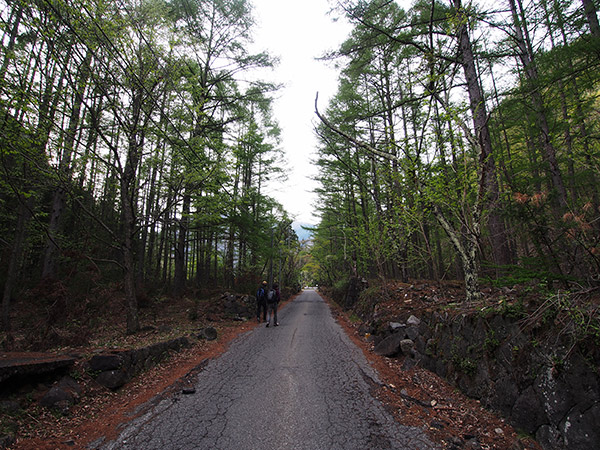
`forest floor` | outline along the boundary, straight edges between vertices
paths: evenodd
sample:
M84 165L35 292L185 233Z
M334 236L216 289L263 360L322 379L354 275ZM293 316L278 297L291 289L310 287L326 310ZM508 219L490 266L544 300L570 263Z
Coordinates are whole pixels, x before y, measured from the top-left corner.
M80 401L71 407L68 415L61 415L36 405L36 395L27 394L30 405L23 413L13 419L18 425L18 440L9 449L85 449L92 442L102 437L116 437L121 425L131 420L142 405L159 395L166 395L179 391L190 375L201 369L205 362L225 352L232 340L259 325L253 321L233 321L215 312L213 307L194 315L195 321L190 321L190 310L209 303L200 303L185 298L178 300L170 300L142 310L142 323L153 325L145 331L132 336L124 336L119 308L109 308L114 315L111 326L99 327L85 346L55 348L54 351L90 355L100 351L121 348L141 347L176 336L191 335L206 321L217 329L219 338L214 341L194 340L192 347L174 354L160 364L138 376L120 390L113 392L100 387L88 376L82 367L76 367L72 373L84 387ZM539 450L539 446L531 438L521 435L501 418L483 408L477 400L470 399L435 374L418 367L404 371L401 359L378 356L373 353L373 344L358 333L360 323L328 299L337 321L380 374L382 384L377 390L376 395L401 424L423 428L443 449L486 449L511 450L524 449ZM389 286L384 300L377 307L383 316L395 317L413 312L417 315L422 309L431 307L430 299L442 299L449 303L461 295L458 288L441 289L438 284L421 282L408 285ZM407 288L419 294L406 303Z

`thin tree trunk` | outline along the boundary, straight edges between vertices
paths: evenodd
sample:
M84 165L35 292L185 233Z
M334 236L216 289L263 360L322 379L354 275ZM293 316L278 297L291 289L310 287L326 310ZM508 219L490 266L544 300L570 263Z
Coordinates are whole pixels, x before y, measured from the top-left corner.
M168 235L167 231L169 226L168 224L170 217L170 211L166 211L163 223L161 227L160 235L157 252L155 278L159 280L164 284L166 281L167 252L166 248L168 248Z
M213 267L213 271L214 277L213 282L214 286L219 284L218 259L218 255L219 237L218 232L219 231L215 232L214 241L214 250Z
M552 182L553 187L555 191L558 210L555 210L555 215L560 217L562 211L566 210L567 206L567 196L558 162L556 156L556 151L552 143L543 100L539 87L539 79L536 66L533 60L533 53L529 42L524 33L524 25L521 20L517 8L515 0L509 0L511 11L513 16L515 31L515 41L519 50L519 56L525 70L525 74L530 86L530 97L536 118L536 122L540 132L540 137L544 151L544 156Z
M2 329L8 333L11 331L10 310L12 292L17 280L17 272L21 259L23 247L23 243L25 239L27 224L30 217L30 211L32 204L32 196L27 200L27 204L20 203L14 241L12 246L9 263L7 271L3 294L2 305Z
M591 34L595 37L600 37L600 25L598 20L596 8L593 0L582 0L583 7L587 18L590 29Z
M195 286L197 287L201 286L201 281L202 277L204 260L205 256L205 244L203 240L203 230L195 230L196 249L197 255L195 263L196 268L195 277Z
M591 151L589 143L590 137L586 123L586 117L583 112L582 103L582 98L578 86L576 76L571 83L571 89L575 101L576 109L575 118L583 149L584 158L589 169L590 185L590 192L592 199L592 208L596 211L600 211L600 201L598 197L598 184L596 175L597 171L594 167L591 157ZM557 13L557 23L561 33L563 44L567 45L568 41L564 24L565 22L561 11L558 4L554 6ZM595 20L597 28L597 22L598 24L595 8L592 15ZM597 230L600 230L600 222L596 220L595 225ZM569 57L567 64L572 65ZM600 32L595 35L600 37ZM594 7L593 2L590 6Z
M185 261L187 252L186 247L188 235L190 216L190 208L191 198L189 184L184 189L182 209L181 219L179 221L179 229L175 255L175 269L173 287L173 291L176 296L182 295L185 289L185 285L187 280L187 273Z
M566 153L568 180L568 184L571 198L574 200L578 198L575 182L575 171L573 153L573 141L571 131L570 119L566 94L567 87L565 85L562 79L558 79L558 89L561 106L562 120L564 128L564 146ZM552 48L555 49L556 47L554 38L552 22L549 16L548 6L546 0L541 1L544 12L544 16Z
M19 27L21 22L23 10L23 3L18 2L18 8L12 11L8 24L12 24L10 31L9 40L5 50L2 65L0 68L0 80L3 81L9 64L12 61L15 44L18 34Z
M79 178L79 187L82 189L86 189L91 194L95 188L96 182L96 169L97 159L95 157L98 145L100 116L102 115L103 101L104 97L100 97L90 109L87 115L87 120L89 124L88 138L87 139L84 151L83 162ZM89 160L90 165L89 172L87 169ZM87 184L86 183L86 177L89 173Z
M464 232L460 234L455 231L438 206L434 206L433 211L440 224L450 239L460 259L465 283L466 301L470 303L478 301L481 297L481 293L479 289L479 267L477 257L478 240L477 227L470 233ZM475 216L473 224L477 224L479 219Z
M69 119L69 123L64 140L62 152L58 170L58 185L54 193L51 210L48 228L48 238L43 265L42 278L56 278L57 263L56 259L58 250L57 242L61 228L61 222L66 204L67 185L71 180L71 166L77 130L79 126L81 118L81 110L83 103L83 96L90 73L91 52L88 52L79 70L74 95L74 101Z
M209 229L206 233L206 246L204 274L202 279L206 284L210 284L211 275L212 257L213 253L212 249L214 232Z

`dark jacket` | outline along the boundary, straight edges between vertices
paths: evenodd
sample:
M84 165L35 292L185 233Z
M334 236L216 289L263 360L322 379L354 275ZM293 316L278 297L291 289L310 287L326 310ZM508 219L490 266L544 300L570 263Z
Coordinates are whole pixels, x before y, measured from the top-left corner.
M256 294L256 298L258 303L265 303L266 301L266 293L265 289L261 286L258 290Z

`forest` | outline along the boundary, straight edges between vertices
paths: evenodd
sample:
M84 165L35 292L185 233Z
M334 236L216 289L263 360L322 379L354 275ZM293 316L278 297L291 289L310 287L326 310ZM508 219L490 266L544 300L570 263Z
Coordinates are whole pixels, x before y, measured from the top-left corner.
M325 105L315 98L319 222L307 247L299 241L285 207L268 195L269 187L283 181L287 170L277 120L271 109L279 86L261 76L278 62L266 52L252 52L253 4L246 0L1 0L0 13L2 29L0 79L0 278L3 288L1 321L4 348L11 349L13 330L26 326L41 336L58 321L78 324L78 315L94 315L94 305L116 295L121 299L126 332L131 335L140 329L139 307L152 301L223 290L252 293L261 279L277 280L284 288L308 281L344 290L354 280L464 280L464 302L471 304L481 299L481 285L508 286L526 283L542 291L597 292L600 280L599 118L600 34L596 0L415 1L361 0L330 2L333 16L350 22L352 29L344 44L319 58L341 69L337 94ZM15 306L45 312L45 327L13 322Z
M308 269L318 273L319 283L345 290L351 277L384 280L464 280L465 303L480 301L482 284L503 287L526 284L540 292L597 292L600 280L599 119L598 104L600 36L595 0L507 0L499 2L418 0L409 6L406 2L375 0L338 2L338 10L352 25L352 32L340 48L322 57L342 68L336 97L324 106L315 98L319 143L319 202L321 221L315 232Z
M36 323L12 324L14 307L43 311L47 319L37 333L42 336L58 322L81 323L79 315L95 315L95 305L117 295L122 301L127 334L140 330L139 306L153 299L221 289L252 293L262 278L276 279L287 286L297 283L300 245L285 209L266 193L268 184L278 183L286 176L279 127L271 111L273 97L279 86L261 79L261 73L277 62L270 54L249 52L254 23L249 2L242 0L5 0L0 3L2 29L0 79L0 279L3 287L2 328L5 332L4 347L11 348L11 330L22 327L36 328Z

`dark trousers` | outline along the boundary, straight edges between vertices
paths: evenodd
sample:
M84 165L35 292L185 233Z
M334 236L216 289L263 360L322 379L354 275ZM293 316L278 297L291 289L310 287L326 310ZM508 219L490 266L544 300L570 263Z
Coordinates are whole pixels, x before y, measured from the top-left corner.
M267 312L268 310L267 317L267 322L270 323L272 319L273 320L273 324L277 326L277 308L278 304L276 303L268 303L267 306Z
M266 301L258 301L257 304L257 308L256 315L257 319L260 319L261 315L261 311L262 309L262 313L263 321L266 321L267 310L267 306Z

